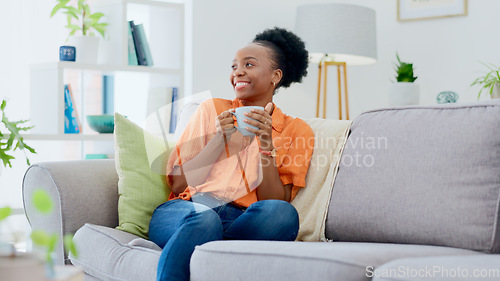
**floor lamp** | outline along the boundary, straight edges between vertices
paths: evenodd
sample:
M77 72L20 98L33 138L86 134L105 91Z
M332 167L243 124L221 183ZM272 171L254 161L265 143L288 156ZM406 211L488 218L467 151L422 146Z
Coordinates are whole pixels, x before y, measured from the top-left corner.
M376 41L376 28L375 13L373 9L357 5L329 3L330 4L310 4L299 6L297 10L295 25L295 31L305 42L310 55L310 63L318 63L319 70L318 77L318 84L316 104L316 117L320 116L320 104L323 103L322 110L322 118L326 118L327 107L326 103L328 75L328 66L337 66L337 85L338 97L339 119L349 119L349 109L347 83L347 65L363 65L375 63L377 58ZM321 90L323 86L323 100L321 100ZM341 108L345 107L345 111Z

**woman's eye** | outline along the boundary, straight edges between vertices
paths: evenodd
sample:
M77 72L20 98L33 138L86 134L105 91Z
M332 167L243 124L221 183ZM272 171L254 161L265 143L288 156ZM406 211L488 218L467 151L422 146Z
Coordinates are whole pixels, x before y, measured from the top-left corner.
M236 65L232 65L231 68L231 69L235 70L236 69Z
M246 66L254 66L253 63L248 62L247 64L246 62Z

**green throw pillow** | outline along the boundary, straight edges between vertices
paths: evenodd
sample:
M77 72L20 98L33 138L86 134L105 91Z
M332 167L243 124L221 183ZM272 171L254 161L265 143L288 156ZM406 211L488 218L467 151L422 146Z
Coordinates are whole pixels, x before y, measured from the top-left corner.
M166 201L170 193L170 188L167 184L165 175L166 169L166 163L173 145L161 138L151 134L119 114L115 112L115 128L114 132L115 144L115 158L116 168L119 178L118 186L119 196L118 206L119 224L117 229L128 232L147 239L150 220L153 212L157 206Z

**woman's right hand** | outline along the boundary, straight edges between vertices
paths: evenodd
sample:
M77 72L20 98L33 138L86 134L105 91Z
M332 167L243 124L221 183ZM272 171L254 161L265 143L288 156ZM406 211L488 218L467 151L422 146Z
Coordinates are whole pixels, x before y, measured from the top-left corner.
M221 114L217 116L216 121L217 132L220 133L224 133L227 137L233 134L236 130L234 123L233 114L230 112L234 113L234 109L230 109L227 111L225 111L221 113Z

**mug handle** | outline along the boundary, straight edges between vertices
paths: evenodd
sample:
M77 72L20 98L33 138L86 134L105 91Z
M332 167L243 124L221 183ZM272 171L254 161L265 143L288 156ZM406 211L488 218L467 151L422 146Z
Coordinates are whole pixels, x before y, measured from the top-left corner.
M236 114L234 112L228 111L229 113L236 117ZM236 129L241 132L240 126L235 126Z

